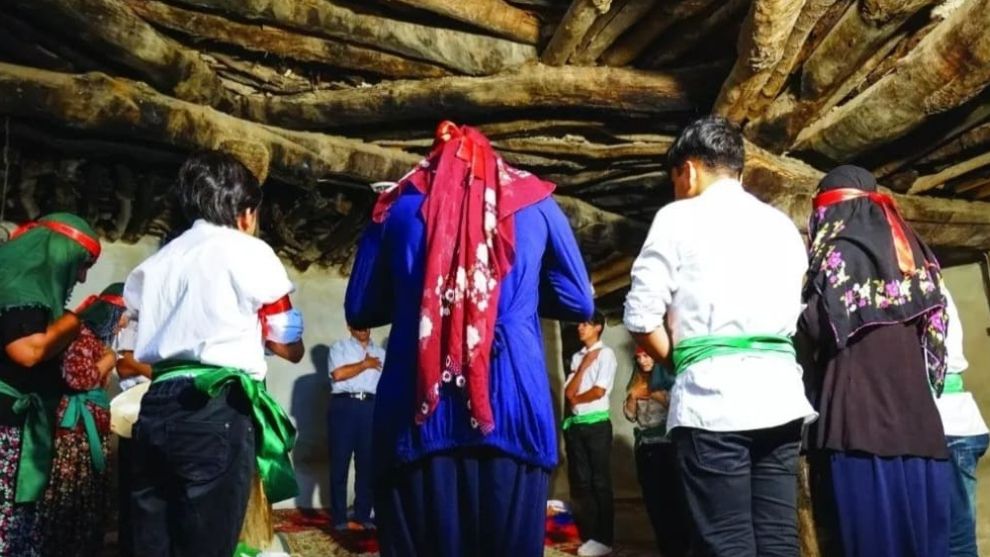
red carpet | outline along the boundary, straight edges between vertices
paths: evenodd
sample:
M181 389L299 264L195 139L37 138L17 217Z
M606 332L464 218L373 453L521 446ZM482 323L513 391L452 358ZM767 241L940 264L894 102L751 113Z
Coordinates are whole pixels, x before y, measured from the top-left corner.
M379 551L375 530L355 531L336 531L333 527L328 512L322 510L294 509L275 511L275 531L287 538L310 547L305 548L315 553L319 548L311 546L321 538L326 540L328 545L326 551L330 551L332 546L335 553L323 553L324 555L353 554L375 554ZM572 517L566 512L547 517L546 523L545 546L567 551L580 545L577 529ZM320 536L312 536L318 532ZM304 549L298 546L297 550Z

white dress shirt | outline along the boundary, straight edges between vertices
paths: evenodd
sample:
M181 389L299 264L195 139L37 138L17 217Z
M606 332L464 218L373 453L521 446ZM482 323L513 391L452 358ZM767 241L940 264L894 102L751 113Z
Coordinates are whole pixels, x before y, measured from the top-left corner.
M787 216L747 193L736 179L721 179L698 196L668 204L657 213L640 254L632 268L632 283L625 305L625 325L632 333L649 333L669 324L673 345L687 338L715 335L734 336L759 334L793 336L801 309L801 286L807 266L807 251L798 230ZM793 358L774 354L749 353L705 359L681 371L671 392L671 403L667 423L668 431L681 426L714 431L744 431L778 426L799 419L811 422L817 415L805 397L801 369Z
M584 347L572 356L570 372L565 382L565 390L571 382L585 355L593 350L601 349L595 361L585 371L576 394L582 394L594 387L600 387L606 390L604 396L590 402L577 404L572 410L574 415L582 415L602 411L609 411L609 398L613 387L617 366L617 362L613 350L599 341L590 347Z
M142 263L130 274L125 284L124 297L128 308L138 316L138 329L135 356L139 361L150 364L169 359L197 361L208 364L239 368L257 380L262 380L267 372L259 313L261 306L275 302L293 290L283 265L270 247L261 240L232 228L217 226L198 219L192 227Z
M970 392L966 391L959 393L950 393L944 394L935 401L943 423L943 427L947 436L971 436L987 434L988 428L980 413L979 407ZM943 288L947 303L946 309L948 314L949 320L946 342L949 374L961 374L969 367L963 351L963 330L957 308L948 290Z
M353 336L335 343L329 349L328 364L333 393L360 393L375 394L381 374L379 369L369 368L348 379L341 381L333 381L332 373L339 367L360 362L369 354L379 359L384 367L385 355L385 350L370 340L367 347L363 346Z
M119 331L115 338L114 347L115 352L119 354L124 351L134 351L137 340L137 319L130 318L127 325ZM119 386L122 392L140 384L151 380L141 374L133 377L119 379Z

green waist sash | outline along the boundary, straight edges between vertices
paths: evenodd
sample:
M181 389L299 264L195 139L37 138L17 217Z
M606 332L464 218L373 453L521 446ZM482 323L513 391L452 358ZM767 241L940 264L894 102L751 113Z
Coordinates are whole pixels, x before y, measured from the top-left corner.
M15 491L15 503L31 503L40 499L48 483L53 456L53 433L50 416L56 401L44 399L36 393L23 393L0 380L0 394L14 398L13 413L26 415L21 437L21 443Z
M78 392L66 395L67 405L64 415L59 424L61 428L75 429L80 419L82 419L90 451L93 468L98 472L102 472L107 468L102 447L102 437L96 425L94 416L87 403L92 403L103 409L109 409L109 401L103 389L94 389L88 391Z
M251 404L252 417L256 432L256 459L258 471L268 500L273 503L298 495L298 487L289 456L295 441L296 431L288 416L267 391L263 383L250 378L242 371L235 368L214 366L197 362L175 361L164 361L153 366L153 382L181 377L191 377L196 388L211 398L217 396L224 387L231 384L238 385Z
M951 374L946 374L942 394L956 394L965 392L964 383L962 375L958 373L949 373Z
M768 353L794 357L796 353L792 341L789 337L773 335L719 336L712 336L695 337L683 340L674 347L673 354L673 361L675 374L679 374L689 367L703 360L716 357L752 353Z
M586 414L570 416L563 421L562 428L565 431L573 425L581 424L582 425L587 425L606 421L610 420L608 411L599 411Z

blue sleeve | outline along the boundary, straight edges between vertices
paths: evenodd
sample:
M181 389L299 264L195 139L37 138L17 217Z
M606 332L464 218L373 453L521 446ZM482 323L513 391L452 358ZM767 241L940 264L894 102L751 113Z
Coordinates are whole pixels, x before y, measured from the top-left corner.
M357 328L373 328L389 324L392 318L393 289L388 279L387 264L387 253L385 249L384 224L370 223L359 242L358 248L345 296L345 313L348 324Z
M554 319L579 322L590 319L594 311L594 301L591 282L574 235L567 219L557 204L551 198L540 203L539 207L548 225L547 243L541 273L539 311L541 316Z

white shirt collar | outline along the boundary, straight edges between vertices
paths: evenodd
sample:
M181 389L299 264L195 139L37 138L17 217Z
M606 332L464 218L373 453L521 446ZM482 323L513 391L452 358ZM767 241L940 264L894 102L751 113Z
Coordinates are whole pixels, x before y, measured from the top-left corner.
M582 355L594 350L602 348L604 346L602 341L600 340L589 347L584 347L578 352Z
M742 191L742 184L738 179L725 177L727 178L721 178L709 185L701 195L705 195L711 193L721 193Z

